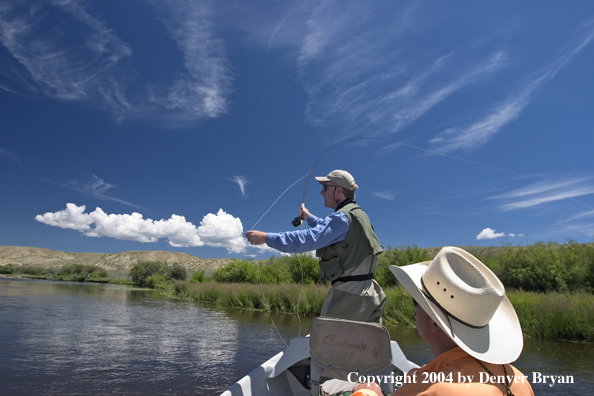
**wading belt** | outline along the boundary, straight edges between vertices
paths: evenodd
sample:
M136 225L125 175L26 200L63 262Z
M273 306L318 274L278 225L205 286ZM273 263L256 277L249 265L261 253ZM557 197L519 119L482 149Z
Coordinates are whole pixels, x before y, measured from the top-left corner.
M370 280L374 279L374 275L375 274L371 273L369 274L359 275L347 276L335 279L336 280L331 281L332 286L333 285L337 282L342 282L359 281Z

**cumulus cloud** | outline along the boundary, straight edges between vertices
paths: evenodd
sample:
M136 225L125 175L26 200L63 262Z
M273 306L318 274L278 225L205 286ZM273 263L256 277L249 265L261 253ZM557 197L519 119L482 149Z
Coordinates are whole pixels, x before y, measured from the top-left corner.
M241 192L244 197L247 197L247 192L246 194L245 186L251 182L244 176L234 176L233 178L227 179L237 184L240 188Z
M486 228L480 232L476 237L477 240L489 239L493 239L503 237L505 236L505 233L496 233L494 229L488 228Z
M490 239L505 237L506 235L504 232L496 233L496 230L490 228L486 228L480 232L476 237L477 240ZM523 232L522 234L509 233L506 237L520 237L524 236Z
M99 237L104 236L119 239L150 243L155 242L164 237L172 247L189 247L208 246L225 248L230 253L240 253L244 251L246 244L243 234L243 227L240 219L229 214L220 209L216 214L210 213L205 216L198 227L187 221L185 217L173 214L169 219L162 219L157 221L150 219L144 219L141 213L123 214L107 214L100 208L96 208L93 212L85 213L85 205L78 206L72 203L68 203L65 210L50 212L34 217L37 221L52 226L80 231L85 235L92 237Z

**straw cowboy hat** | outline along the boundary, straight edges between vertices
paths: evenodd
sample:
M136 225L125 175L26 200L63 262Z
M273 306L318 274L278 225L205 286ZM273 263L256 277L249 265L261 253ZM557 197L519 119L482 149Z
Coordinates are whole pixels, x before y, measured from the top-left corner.
M473 357L486 362L496 364L505 364L513 362L519 357L523 347L523 337L521 327L514 308L505 294L504 286L492 271L468 252L456 247L444 247L433 260L401 267L390 265L390 270L429 316L456 344Z

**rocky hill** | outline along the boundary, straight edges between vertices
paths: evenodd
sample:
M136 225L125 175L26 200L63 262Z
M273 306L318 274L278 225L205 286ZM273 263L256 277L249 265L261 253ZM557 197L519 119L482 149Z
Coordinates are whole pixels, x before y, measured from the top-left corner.
M204 259L184 253L161 251L133 251L113 254L95 253L72 253L40 248L13 246L0 246L0 265L6 265L11 264L16 267L25 265L30 266L57 267L73 264L96 265L105 269L112 275L127 275L131 267L138 261L159 261L171 264L176 262L182 264L191 272L202 270L209 275L218 267L232 260L223 258L213 259Z

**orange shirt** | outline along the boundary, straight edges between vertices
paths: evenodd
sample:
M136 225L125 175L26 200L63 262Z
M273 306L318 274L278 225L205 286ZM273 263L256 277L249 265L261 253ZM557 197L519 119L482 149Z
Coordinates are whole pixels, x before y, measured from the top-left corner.
M428 396L495 396L508 395L504 385L506 381L503 366L482 362L495 376L495 379L481 366L477 360L469 355L460 348L456 347L439 355L430 362L419 369L412 369L407 375L411 378L391 395L393 396L419 395ZM507 371L507 382L515 396L535 396L528 379L521 372L507 363L504 367Z

